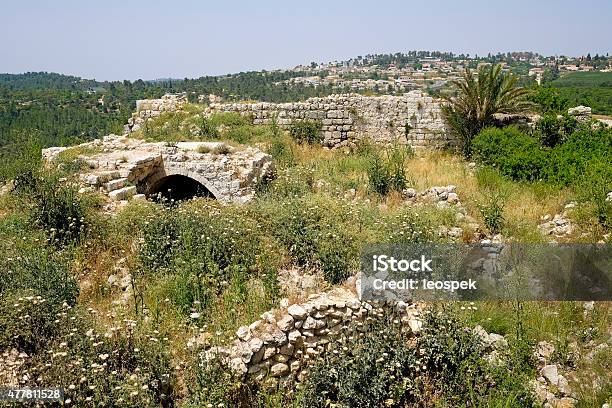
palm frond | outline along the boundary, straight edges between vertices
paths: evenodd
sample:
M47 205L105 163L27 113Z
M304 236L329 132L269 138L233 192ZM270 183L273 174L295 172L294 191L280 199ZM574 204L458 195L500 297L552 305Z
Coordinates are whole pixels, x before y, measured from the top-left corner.
M460 78L451 82L458 92L454 97L445 97L446 103L443 107L443 114L450 128L461 141L463 150L466 155L470 155L470 147L471 139L481 130L494 122L494 115L499 113L510 114L521 114L533 109L534 105L525 98L530 93L527 89L516 86L518 78L510 73L503 72L500 64L492 67L486 66L480 67L476 73L467 67Z

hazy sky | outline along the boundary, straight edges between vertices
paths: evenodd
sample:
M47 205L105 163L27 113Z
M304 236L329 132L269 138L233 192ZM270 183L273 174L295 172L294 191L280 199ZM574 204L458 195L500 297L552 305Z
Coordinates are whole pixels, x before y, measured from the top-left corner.
M329 1L261 0L256 1L134 0L47 0L2 0L0 7L0 72L52 71L101 80L197 77L251 70L285 68L312 61L324 62L372 53L395 52L413 50L436 50L479 54L513 51L533 51L548 55L581 55L612 52L612 0L503 0L429 0L409 1L375 0Z

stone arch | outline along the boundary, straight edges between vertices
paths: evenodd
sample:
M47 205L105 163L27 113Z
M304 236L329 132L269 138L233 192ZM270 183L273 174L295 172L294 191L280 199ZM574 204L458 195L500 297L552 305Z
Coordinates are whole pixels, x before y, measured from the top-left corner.
M196 197L207 197L219 200L222 196L209 180L200 174L179 167L159 168L159 170L151 174L140 183L139 187L139 191L148 196L159 194L166 198L172 198L176 201Z

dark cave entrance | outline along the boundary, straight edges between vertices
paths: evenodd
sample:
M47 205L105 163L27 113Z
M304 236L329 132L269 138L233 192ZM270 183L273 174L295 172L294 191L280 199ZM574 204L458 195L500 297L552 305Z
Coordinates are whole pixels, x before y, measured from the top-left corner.
M169 202L173 200L174 202L187 200L196 197L215 198L213 194L202 184L193 178L181 175L171 175L162 178L157 181L149 188L148 197L155 200Z

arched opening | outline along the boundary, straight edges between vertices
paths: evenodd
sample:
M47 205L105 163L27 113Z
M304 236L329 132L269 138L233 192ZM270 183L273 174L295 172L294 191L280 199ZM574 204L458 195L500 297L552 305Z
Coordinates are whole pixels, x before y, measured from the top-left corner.
M186 176L176 174L163 177L155 182L148 190L147 196L154 199L160 199L166 201L174 200L176 202L190 199L196 197L215 198L213 194L201 183L194 179Z

